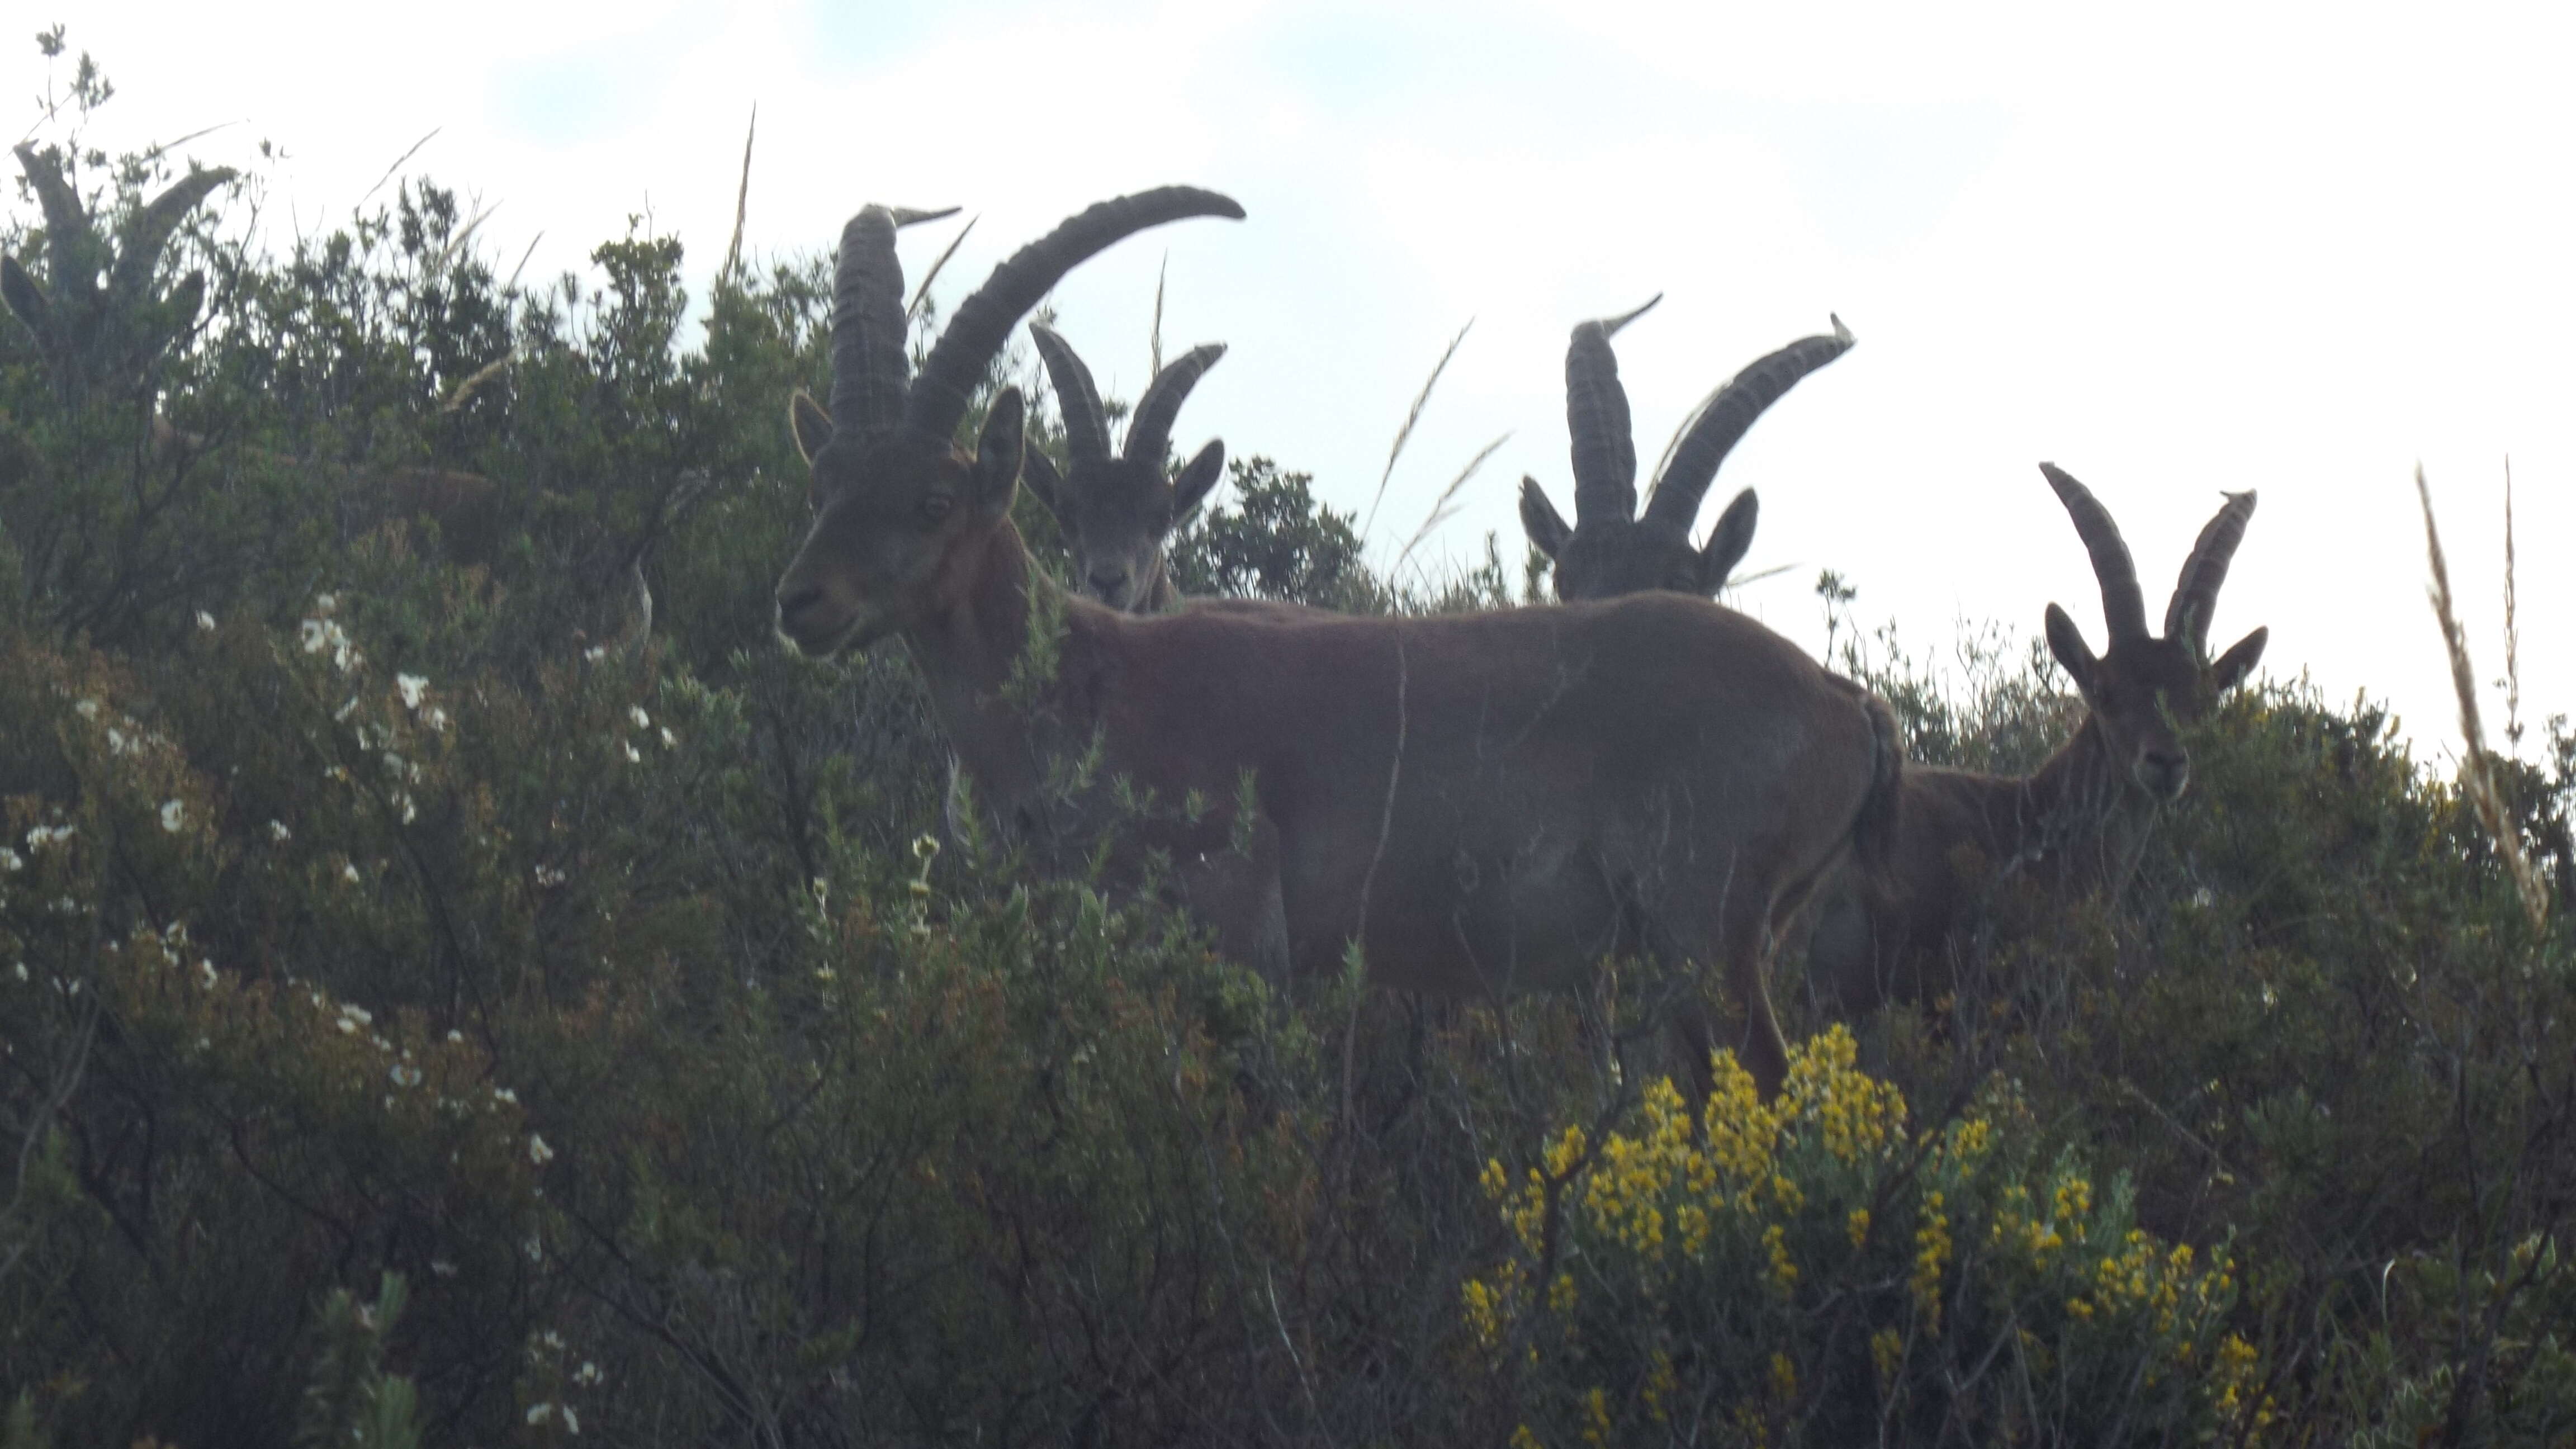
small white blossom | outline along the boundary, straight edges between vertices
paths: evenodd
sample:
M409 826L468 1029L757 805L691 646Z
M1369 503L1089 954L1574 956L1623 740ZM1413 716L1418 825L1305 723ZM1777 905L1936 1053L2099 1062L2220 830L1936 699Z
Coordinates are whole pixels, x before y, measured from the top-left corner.
M557 1330L547 1329L541 1333L541 1341L546 1347L559 1351L565 1347L564 1342Z
M201 959L200 967L205 985L210 989L218 983L218 974L210 959Z
M30 828L25 838L30 851L37 851L69 839L76 833L76 827L67 824L49 827L40 825Z
M198 630L210 632L216 628L216 619L208 611L198 610L195 614L195 622Z
M267 824L273 841L281 843L291 839L291 829L280 820L273 819Z
M542 1244L536 1236L531 1236L523 1243L523 1250L530 1262L538 1262L542 1261Z
M545 1144L541 1136L533 1133L529 1136L528 1146L529 1156L532 1164L541 1166L552 1159L555 1155L552 1149Z
M22 857L13 849L6 847L0 847L0 873L16 873L23 869L24 862Z
M336 1022L337 1029L344 1034L354 1035L359 1029L358 1024L346 1016L341 1016Z
M492 1096L498 1101L514 1105L518 1102L514 1089L503 1087L496 1087L492 1089Z
M677 738L668 726L660 727L659 734L661 741L665 748L676 748Z
M316 596L315 605L318 613L327 616L336 608L336 596L330 593L324 593Z
M464 1039L460 1030L450 1029L446 1035L446 1040L452 1044L462 1043Z
M344 863L342 873L344 878L348 883L355 884L360 883L362 878L360 873L354 863Z
M642 757L640 753L631 742L623 742L623 751L626 758L630 763L640 763Z
M580 1423L574 1407L568 1404L563 1404L561 1409L568 1434L575 1436L580 1435Z
M639 706L630 706L628 713L631 720L637 729L644 729L649 727L651 722L647 713Z
M396 686L407 709L418 709L428 682L425 677L406 673L397 673Z
M339 1009L340 1015L345 1019L352 1020L361 1025L372 1024L372 1016L366 1009L352 1003L342 1003Z
M534 868L534 878L537 885L543 888L552 888L562 885L567 878L565 872L549 865L541 864Z
M160 823L165 832L176 833L182 828L185 818L184 801L174 798L161 805L159 812Z
M432 705L423 717L425 721L433 731L442 732L447 728L448 716L442 707Z
M390 1079L396 1086L408 1088L418 1086L423 1079L423 1074L418 1068L396 1063L389 1070Z
M76 702L75 707L76 712L84 719L93 720L97 718L100 706L96 699L85 698Z
M121 729L112 726L105 732L112 754L122 755L128 753L132 746L130 739Z
M402 823L407 824L413 823L417 816L417 810L413 798L406 792L399 797L399 812Z
M458 1270L454 1262L441 1258L433 1258L431 1265L434 1275L443 1278L451 1278L456 1276Z
M573 1377L576 1384L590 1386L598 1384L603 1377L595 1362L585 1360Z
M526 1413L525 1422L532 1426L548 1422L553 1417L556 1406L550 1402L541 1402L530 1406Z
M584 658L586 662L596 663L605 657L606 651L605 646L593 646L584 651Z

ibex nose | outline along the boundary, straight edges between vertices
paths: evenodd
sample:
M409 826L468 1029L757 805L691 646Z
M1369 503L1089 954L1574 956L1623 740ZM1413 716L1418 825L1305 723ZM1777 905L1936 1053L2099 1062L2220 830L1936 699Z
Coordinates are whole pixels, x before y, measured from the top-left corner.
M2149 750L2141 756L2137 771L2140 784L2157 797L2169 801L2179 798L2184 792L2187 782L2189 765L2187 755L2180 751Z
M797 632L798 619L824 600L824 591L819 584L807 584L788 589L782 589L777 596L778 621L781 627L792 633Z
M1123 602L1123 594L1129 575L1126 569L1094 570L1088 575L1093 594L1104 601L1115 604Z

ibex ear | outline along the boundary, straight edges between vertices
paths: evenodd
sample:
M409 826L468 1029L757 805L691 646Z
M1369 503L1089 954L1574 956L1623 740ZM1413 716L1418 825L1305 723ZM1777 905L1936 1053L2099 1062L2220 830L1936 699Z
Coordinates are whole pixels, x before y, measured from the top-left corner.
M2268 641L2268 627L2262 627L2253 631L2228 649L2212 666L2214 692L2222 695L2239 685L2252 671L2258 662Z
M1018 388L1005 388L992 402L981 429L972 475L975 505L991 516L1007 512L1020 476L1025 456L1024 401Z
M1533 478L1525 476L1519 498L1519 513L1530 542L1552 560L1557 560L1572 531Z
M1177 522L1186 517L1203 501L1222 476L1225 459L1224 445L1221 440L1211 440L1190 461L1173 481L1174 497L1173 520Z
M167 304L170 335L173 342L184 339L194 326L204 301L206 279L203 271L191 271L183 277L170 293Z
M1062 477L1048 455L1039 448L1026 448L1020 480L1046 509L1062 523L1066 521L1062 501L1067 495Z
M810 464L829 441L834 428L826 409L800 388L791 399L791 428L803 459Z
M40 338L44 337L48 311L46 300L33 278L14 257L0 256L0 297L15 316Z
M1749 550L1758 520L1758 500L1753 490L1748 488L1740 492L1725 509L1701 551L1700 561L1702 592L1712 598L1724 588L1729 575Z
M2069 675L2080 693L2089 699L2093 695L2098 662L2072 619L2058 606L2053 603L2046 608L2045 632L2052 654Z

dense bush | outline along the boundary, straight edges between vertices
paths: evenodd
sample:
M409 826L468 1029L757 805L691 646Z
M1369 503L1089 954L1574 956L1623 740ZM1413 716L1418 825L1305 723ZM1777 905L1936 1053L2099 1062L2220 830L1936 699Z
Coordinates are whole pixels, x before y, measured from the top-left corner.
M901 651L817 668L773 647L767 593L806 516L783 400L823 382L821 261L735 270L693 311L678 241L639 229L596 250L589 274L523 286L495 271L451 194L425 182L280 258L244 239L257 178L222 185L179 226L149 296L206 275L196 323L132 379L68 399L25 330L0 320L0 1391L3 1443L1070 1442L2564 1442L2576 1426L2566 1222L2576 1199L2576 1067L2568 928L2532 929L2455 791L2411 760L2381 714L2280 685L2235 700L2194 739L2196 785L2125 890L1997 947L1936 1016L1810 1023L1790 1096L1761 1105L1734 1074L1695 1128L1647 1050L1656 985L1631 968L1588 997L1459 1008L1314 982L1283 998L1213 954L1187 920L943 840L944 751ZM1254 455L1175 548L1184 587L1367 608L1504 607L1517 598L1498 559L1427 591L1379 579L1307 478ZM1838 655L1899 705L1922 758L2027 769L2072 717L2044 662L1989 635L1944 669L1846 632L1851 595L1831 584ZM65 129L43 141L111 240L180 173L158 155L111 165ZM2523 830L2570 900L2576 741L2514 776ZM19 218L0 250L40 258L43 227Z

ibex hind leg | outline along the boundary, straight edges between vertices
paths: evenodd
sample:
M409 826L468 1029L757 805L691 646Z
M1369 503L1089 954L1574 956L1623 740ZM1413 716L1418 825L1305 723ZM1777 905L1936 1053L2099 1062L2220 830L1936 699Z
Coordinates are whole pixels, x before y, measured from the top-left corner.
M1719 1016L1705 989L1678 994L1667 1017L1669 1036L1687 1066L1696 1113L1702 1110L1715 1085L1712 1055L1721 1045L1730 1045L1766 1100L1779 1092L1787 1074L1787 1047L1767 987L1767 970L1774 943L1766 909L1761 902L1739 898L1718 902L1698 929L1672 931L1663 949L1709 973L1722 970L1726 984L1743 1016L1743 1028L1731 1042L1722 1039Z
M1289 979L1291 960L1281 872L1279 841L1275 828L1265 821L1256 825L1241 849L1229 847L1201 854L1180 873L1180 885L1189 909L1216 932L1219 949L1231 959L1251 968L1274 987L1283 987Z

